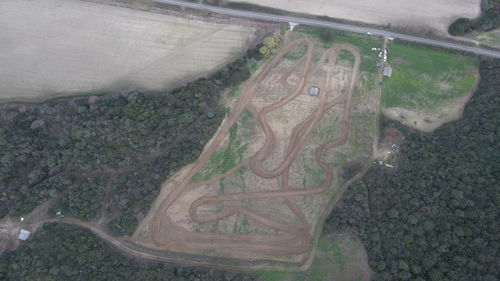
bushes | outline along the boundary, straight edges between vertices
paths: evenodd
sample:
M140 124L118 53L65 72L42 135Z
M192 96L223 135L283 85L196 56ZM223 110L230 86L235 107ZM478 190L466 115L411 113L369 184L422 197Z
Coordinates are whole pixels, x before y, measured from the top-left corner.
M61 197L54 207L60 209L67 214L84 219L89 219L100 213L103 205L105 214L119 215L112 225L116 234L130 234L136 226L138 219L146 213L159 190L161 183L174 171L195 160L224 117L225 112L218 102L222 91L250 78L249 63L261 57L255 49L208 78L202 78L183 87L169 92L154 94L134 92L123 95L102 96L97 99L85 97L53 99L41 104L0 104L0 149L3 153L0 157L0 215L20 215L29 212L40 203L50 198Z
M449 27L448 31L451 35L456 36L460 36L469 33L473 31L478 31L483 32L492 30L496 28L500 27L500 1L496 0L483 0L482 7L483 11L479 18L473 19L461 18L452 23Z
M460 36L470 32L473 31L473 21L467 18L459 18L459 19L452 23L449 27L448 31L451 35L456 36Z
M110 281L115 280L125 281L148 280L183 281L219 281L223 280L232 281L250 281L255 279L250 276L246 276L242 274L228 273L162 264L150 263L142 263L122 255L103 241L86 230L70 225L53 223L45 225L15 251L6 253L0 256L0 280L102 280Z
M397 126L406 134L406 142L402 148L405 159L399 169L389 173L380 168L371 168L365 176L346 191L328 219L326 225L326 231L353 231L361 237L368 251L370 265L377 273L377 280L497 280L498 273L499 245L497 237L500 192L498 184L500 149L497 123L500 119L498 90L500 86L500 60L486 60L481 62L480 69L482 79L474 96L466 107L463 119L446 124L432 134L418 133L384 119L385 126Z

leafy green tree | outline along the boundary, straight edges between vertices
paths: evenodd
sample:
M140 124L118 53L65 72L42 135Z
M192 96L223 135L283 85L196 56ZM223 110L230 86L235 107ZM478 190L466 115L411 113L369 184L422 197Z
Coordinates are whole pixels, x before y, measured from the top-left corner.
M406 140L402 147L402 161L397 170L388 172L382 168L372 167L362 179L349 187L333 210L325 225L325 233L352 231L361 237L367 249L370 265L377 274L375 280L465 280L496 280L499 275L500 246L497 235L499 216L500 191L498 187L500 168L497 164L500 157L500 141L498 131L500 100L498 93L500 86L500 60L486 59L480 63L480 72L482 79L476 92L465 109L463 119L446 124L431 134L419 133L387 119L382 119L382 125L395 127L404 132Z

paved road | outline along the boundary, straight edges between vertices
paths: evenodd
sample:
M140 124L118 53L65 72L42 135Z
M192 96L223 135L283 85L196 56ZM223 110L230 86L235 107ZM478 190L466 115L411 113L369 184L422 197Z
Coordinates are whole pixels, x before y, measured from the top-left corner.
M154 1L172 5L176 5L189 8L206 10L217 13L233 16L257 19L282 22L291 22L301 24L324 27L360 33L370 33L374 35L391 37L421 43L453 49L471 52L476 54L498 58L500 58L500 52L498 51L490 50L453 43L397 33L380 29L371 28L333 22L289 16L285 16L254 12L231 9L218 7L207 5L176 0L154 0Z

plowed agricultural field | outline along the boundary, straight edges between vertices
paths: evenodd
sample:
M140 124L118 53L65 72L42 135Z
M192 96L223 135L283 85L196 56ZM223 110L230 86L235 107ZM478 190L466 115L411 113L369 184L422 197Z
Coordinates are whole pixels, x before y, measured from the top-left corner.
M3 29L0 33L0 100L16 100L37 99L53 96L100 91L138 89L154 91L176 86L204 75L227 63L242 54L255 35L256 29L244 26L210 23L119 7L73 0L5 0L0 2L0 25Z
M480 12L480 0L423 0L419 1L399 0L360 0L356 1L348 0L239 0L231 0L231 2L243 2L301 13L317 15L381 25L392 24L390 25L422 30L432 30L443 34L447 34L447 27L456 19L462 17L474 18L478 16Z

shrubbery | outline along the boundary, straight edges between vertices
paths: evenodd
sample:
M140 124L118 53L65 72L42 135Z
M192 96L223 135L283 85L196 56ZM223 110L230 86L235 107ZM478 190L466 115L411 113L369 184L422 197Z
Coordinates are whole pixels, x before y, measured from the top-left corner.
M105 281L144 281L151 280L158 281L162 280L167 281L250 281L256 279L248 275L229 272L222 272L210 270L205 270L188 267L174 266L169 264L145 263L125 256L118 252L99 238L88 231L72 225L52 223L45 225L40 229L25 243L19 247L16 251L5 253L0 257L0 280L59 280L64 281L69 280L76 281L80 280Z
M446 124L431 134L415 132L396 124L406 135L406 141L403 147L404 162L397 170L388 172L380 168L371 168L365 176L346 191L328 219L325 232L333 231L338 232L350 231L360 236L368 251L370 265L377 273L376 280L426 280L431 281L482 280L498 280L500 252L498 237L498 228L500 199L499 178L500 141L498 133L498 121L500 117L500 97L497 92L500 87L500 60L484 60L480 65L481 81L478 89L465 110L463 119Z
M492 30L500 27L500 1L496 0L483 0L482 8L483 10L482 14L476 19L461 18L452 23L449 27L448 31L451 35L456 36L460 36L469 33L473 31L479 31L483 32Z
M53 207L71 216L88 219L103 212L118 217L110 224L114 234L130 234L158 194L161 185L174 171L196 159L225 116L225 110L219 103L219 97L224 90L240 83L250 77L249 63L261 57L256 47L242 57L208 78L202 78L183 87L166 93L148 94L133 92L123 95L110 95L97 98L82 97L55 99L39 104L0 104L0 200L0 216L26 214L42 202L50 198L60 197Z

